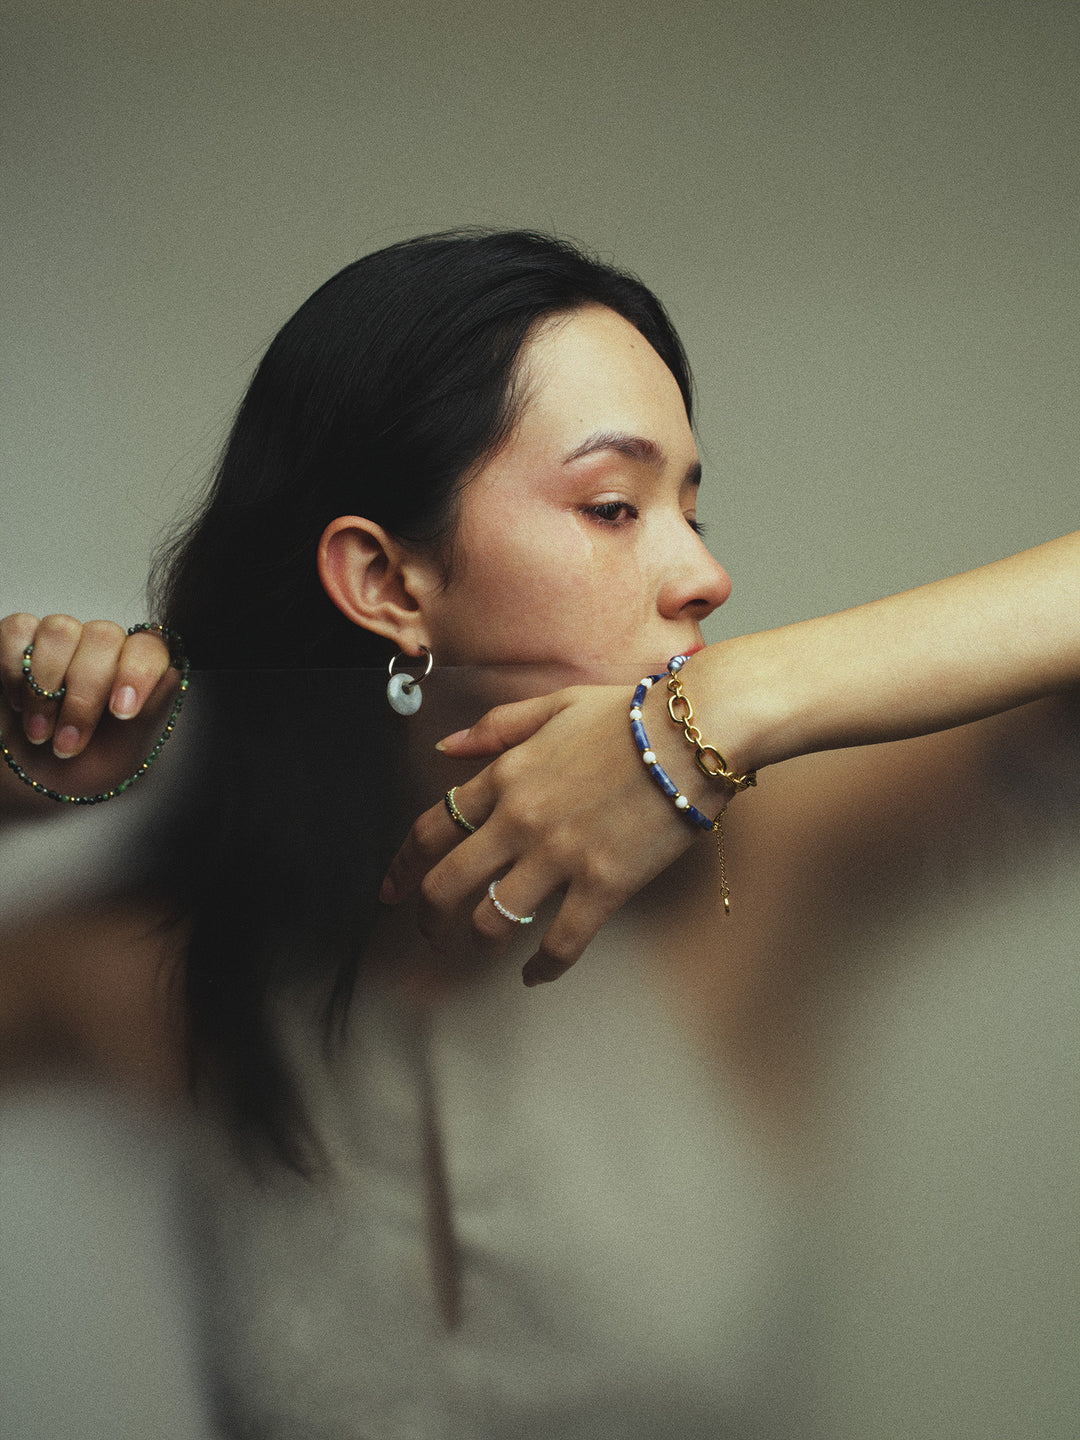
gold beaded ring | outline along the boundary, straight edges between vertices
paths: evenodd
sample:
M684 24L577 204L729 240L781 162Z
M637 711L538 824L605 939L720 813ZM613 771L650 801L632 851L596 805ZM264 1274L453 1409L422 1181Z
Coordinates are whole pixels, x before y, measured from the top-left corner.
M453 786L444 796L444 803L451 818L456 825L470 835L476 833L477 827L467 820L461 812L456 803L455 798L457 787Z

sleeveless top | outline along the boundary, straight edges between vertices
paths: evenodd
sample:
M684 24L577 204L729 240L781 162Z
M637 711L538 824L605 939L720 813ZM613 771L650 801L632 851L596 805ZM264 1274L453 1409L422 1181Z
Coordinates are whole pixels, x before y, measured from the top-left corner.
M260 1179L233 1156L224 1133L204 1133L195 1149L205 1205L212 1360L227 1433L276 1440L499 1440L512 1436L575 1440L812 1435L804 1405L797 1248L788 1205L716 1074L664 1012L626 942L628 925L616 918L573 972L554 984L527 991L511 958L424 1016L371 983L357 988L346 1045L328 1060L312 1003L290 1003L281 1029L327 1159L311 1180L281 1170Z

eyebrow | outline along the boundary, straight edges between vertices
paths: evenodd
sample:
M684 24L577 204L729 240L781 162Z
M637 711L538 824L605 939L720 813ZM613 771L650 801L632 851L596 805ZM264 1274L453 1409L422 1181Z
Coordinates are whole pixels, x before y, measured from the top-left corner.
M620 431L601 431L590 436L564 458L563 464L569 464L590 454L606 450L611 450L656 469L662 469L667 459L665 451L655 441ZM700 462L694 462L687 470L685 482L695 486L701 485L702 469Z

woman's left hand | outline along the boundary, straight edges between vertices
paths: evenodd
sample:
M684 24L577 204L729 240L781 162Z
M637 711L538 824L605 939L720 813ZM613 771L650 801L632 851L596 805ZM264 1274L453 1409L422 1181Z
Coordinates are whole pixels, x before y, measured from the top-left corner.
M441 742L440 749L451 758L499 757L455 791L460 813L477 829L466 836L441 802L419 817L389 869L380 898L393 905L420 888L419 928L435 949L445 949L470 921L475 936L490 946L502 946L515 934L515 922L500 914L484 891L496 879L500 903L518 917L532 915L548 896L561 892L564 900L522 973L528 986L556 979L575 963L602 925L631 896L677 858L701 835L650 779L629 729L630 694L625 687L572 687L547 696L495 707L470 728ZM731 791L707 785L694 770L692 752L671 738L664 755L665 766L711 814L720 810ZM647 721L658 728L667 719L662 704Z

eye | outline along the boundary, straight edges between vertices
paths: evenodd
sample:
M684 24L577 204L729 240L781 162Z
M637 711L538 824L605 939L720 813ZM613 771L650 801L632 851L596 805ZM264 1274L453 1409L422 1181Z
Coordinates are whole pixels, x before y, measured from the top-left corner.
M693 532L699 536L703 536L706 532L706 526L700 522L693 516L685 516L687 523Z
M627 502L614 500L584 507L583 513L603 524L617 527L629 522L638 518L637 508Z

